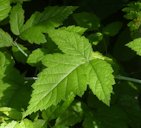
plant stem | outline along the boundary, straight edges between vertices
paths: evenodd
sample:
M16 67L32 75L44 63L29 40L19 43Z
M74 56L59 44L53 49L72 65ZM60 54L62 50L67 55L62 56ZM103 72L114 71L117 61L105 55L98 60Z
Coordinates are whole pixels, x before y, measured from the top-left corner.
M28 80L37 80L37 77L26 77L23 79Z
M141 84L141 80L129 77L119 75L114 78L121 80L129 81Z
M122 80L129 81L141 84L141 80L129 77L119 75L114 77L117 78L115 79ZM28 80L37 80L37 77L26 77L23 79Z
M22 48L20 48L20 47L15 40L13 43L24 56L28 57L28 55L24 50L23 52Z

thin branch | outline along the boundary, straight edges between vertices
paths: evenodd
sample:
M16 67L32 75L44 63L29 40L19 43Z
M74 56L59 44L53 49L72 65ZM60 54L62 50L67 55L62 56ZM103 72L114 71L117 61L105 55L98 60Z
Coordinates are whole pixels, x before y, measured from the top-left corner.
M16 46L21 53L25 56L28 57L28 54L24 51L22 49L17 43L16 41L17 39L13 42L14 46Z
M24 77L25 80L37 80L37 77Z
M114 78L121 80L129 81L141 84L141 80L129 77L119 75Z

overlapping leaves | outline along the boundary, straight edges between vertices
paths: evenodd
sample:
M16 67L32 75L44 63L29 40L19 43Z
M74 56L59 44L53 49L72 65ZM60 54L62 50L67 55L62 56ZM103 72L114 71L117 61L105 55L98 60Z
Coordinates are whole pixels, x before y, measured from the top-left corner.
M43 70L38 76L38 77L37 81L33 84L34 92L33 90L31 101L30 99L30 104L27 111L25 115L27 115L31 113L36 111L45 109L51 106L51 105L55 105L57 104L62 100L66 99L72 92L76 95L82 96L87 87L87 83L95 95L106 104L109 104L110 99L110 95L112 91L112 86L114 83L114 78L112 74L113 71L111 67L108 63L103 60L98 59L94 59L92 56L92 50L91 46L86 38L74 32L70 32L65 30L50 30L49 35L53 41L57 44L59 48L65 54L58 54L46 55L44 59L43 60L43 64L48 67Z
M24 11L21 6L22 5L17 4L12 10L11 12L10 19L10 24L12 32L16 35L19 35L21 39L26 40L31 43L38 43L36 44L45 43L46 41L46 36L43 34L48 32L47 31L51 29L59 26L63 24L62 23L69 15L73 13L73 11L77 8L72 6L67 6L57 7L59 6L50 7L50 6L44 9L44 10L42 13L37 11L38 12L33 13L29 19L24 23Z

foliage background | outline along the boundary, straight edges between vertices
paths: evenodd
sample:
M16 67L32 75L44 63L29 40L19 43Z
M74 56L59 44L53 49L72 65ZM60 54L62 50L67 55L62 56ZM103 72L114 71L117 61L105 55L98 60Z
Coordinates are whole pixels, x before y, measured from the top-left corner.
M111 94L110 106L106 105L109 100L103 100L99 94L94 95L90 85L83 95L77 92L76 91L77 97L72 93L62 101L52 105L44 105L45 101L43 103L36 106L36 100L31 100L32 91L37 87L35 83L41 83L48 78L44 78L45 73L39 76L39 82L37 79L37 74L43 71L46 67L51 67L54 63L49 64L46 62L50 59L54 58L48 54L62 53L69 54L64 52L66 47L61 48L58 35L59 31L47 32L42 28L34 28L31 35L25 31L26 34L20 34L25 30L19 29L16 31L15 27L11 27L14 22L16 24L13 17L15 12L20 12L19 16L21 20L22 18L23 11L14 11L12 16L12 9L5 18L0 21L0 71L0 128L84 128L141 128L141 80L141 71L140 67L141 63L140 53L141 43L140 33L141 17L141 1L121 0L66 0L34 0L30 1L16 0L11 0L11 8L15 6L18 2L21 4L24 11L25 21L27 21L34 12L37 11L43 12L45 7L50 6L78 6L76 10L72 8L66 14L60 11L59 16L54 20L62 19L58 22L64 24L58 25L56 23L52 24L59 30L60 27L75 25L80 27L71 29L68 31L75 31L75 35L79 34L78 39L78 44L81 39L81 34L88 38L94 52L93 57L96 59L100 59L99 64L94 65L101 69L98 70L101 78L103 78L104 83L106 86L106 81L104 81L105 75L109 76L107 80L110 84L108 85L113 85L113 92L107 87L108 96ZM42 43L38 39L41 30L45 34L47 41ZM108 66L109 63L114 71L113 75L115 79L115 85L111 76L112 72ZM65 41L68 37L71 41L71 37L64 35L67 33L60 32ZM38 15L33 21L38 24ZM19 27L24 22L19 20ZM44 18L46 13L41 13L44 15L39 18ZM74 63L68 59L65 59L70 63ZM75 59L75 63L81 58ZM55 12L49 14L52 16ZM88 45L86 40L83 41ZM54 57L55 60L60 59ZM36 96L37 101L40 100ZM107 68L102 68L103 65ZM0 11L2 8L0 5Z

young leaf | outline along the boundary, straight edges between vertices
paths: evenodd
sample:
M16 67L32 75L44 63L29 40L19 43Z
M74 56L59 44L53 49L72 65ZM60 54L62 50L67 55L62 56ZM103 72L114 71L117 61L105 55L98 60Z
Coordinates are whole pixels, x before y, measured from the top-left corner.
M20 35L20 32L22 27L24 23L24 10L23 10L21 5L19 4L18 4L12 8L10 16L10 23L11 31L16 35Z
M72 14L76 7L69 6L57 7L59 6L55 6L53 7L49 7L45 8L45 9L42 13L38 12L35 12L25 24L22 28L20 36L21 38L30 42L31 43L35 43L39 44L41 43L45 43L46 41L45 35L42 33L47 33L48 30L60 26L65 19L71 14Z
M141 38L137 38L127 44L125 45L127 46L133 50L140 56L141 56Z
M7 47L12 46L13 40L9 34L1 29L0 30L0 48L3 47Z
M10 0L0 0L0 21L1 21L7 17L9 13L11 8L10 4Z
M131 21L128 23L128 27L129 27L131 31L135 31L139 29L141 25L141 14L140 16L141 10L141 2L139 1L135 2L132 2L127 5L127 7L123 8L122 11L126 13L124 17L129 20Z
M28 106L28 110L26 111L25 116L31 113L36 111L45 109L51 106L51 105L55 105L57 104L62 100L66 99L72 92L76 95L80 96L84 93L85 89L86 91L87 83L93 84L89 86L92 88L92 89L95 95L101 100L107 104L109 104L110 96L111 91L112 93L112 86L114 83L114 79L112 73L113 72L111 66L107 62L97 59L93 59L92 56L92 49L88 41L85 37L80 36L79 34L62 30L53 30L49 32L49 35L52 39L65 54L60 54L46 55L45 59L43 60L43 64L47 66L49 68L44 69L38 76L37 80L33 85L34 90L32 94L32 97L30 101L30 105ZM106 69L104 69L100 66L97 65L100 64ZM89 76L93 75L94 79ZM89 72L85 72L87 71L87 68ZM103 75L100 77L101 73ZM88 77L89 79L86 78ZM107 80L106 82L104 81Z

